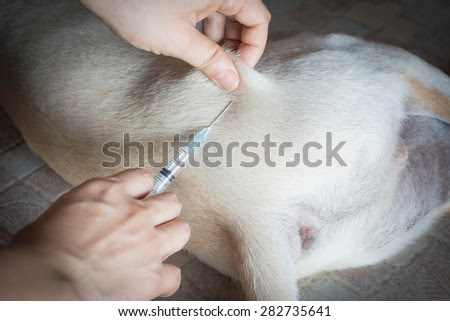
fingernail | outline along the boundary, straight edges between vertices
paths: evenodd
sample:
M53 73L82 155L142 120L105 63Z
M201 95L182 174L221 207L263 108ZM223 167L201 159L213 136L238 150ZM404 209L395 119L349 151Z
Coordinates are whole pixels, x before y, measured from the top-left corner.
M230 69L226 69L220 73L216 80L224 90L228 92L232 91L237 88L237 87L239 83L239 79L238 75L232 70Z

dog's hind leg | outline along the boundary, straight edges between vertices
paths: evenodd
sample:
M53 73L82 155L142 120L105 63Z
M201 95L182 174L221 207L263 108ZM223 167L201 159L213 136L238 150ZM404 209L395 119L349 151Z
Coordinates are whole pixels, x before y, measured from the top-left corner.
M240 281L248 299L255 300L298 300L298 294L294 270L294 262L289 247L289 243L285 232L280 224L272 221L264 221L260 221L234 227L232 239ZM244 225L246 230L241 230Z

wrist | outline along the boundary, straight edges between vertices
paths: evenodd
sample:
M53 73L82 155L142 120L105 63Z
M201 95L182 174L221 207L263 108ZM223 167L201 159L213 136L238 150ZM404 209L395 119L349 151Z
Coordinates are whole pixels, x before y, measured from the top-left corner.
M6 246L0 249L0 282L2 285L0 292L0 299L9 300L76 300L78 297L71 280L54 266L46 256L41 254L36 248L19 245Z

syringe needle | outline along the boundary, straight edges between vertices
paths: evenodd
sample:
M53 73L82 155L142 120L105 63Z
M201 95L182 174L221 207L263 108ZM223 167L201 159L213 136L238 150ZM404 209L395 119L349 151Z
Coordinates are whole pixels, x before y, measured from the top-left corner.
M228 109L233 103L233 101L230 101L230 102L221 112L216 118L210 125L210 126L203 128L189 143L188 148L190 149L195 146L198 146L198 144L203 142L209 134L210 131L212 127L221 117Z
M215 119L210 125L210 126L207 127L210 128L221 118L221 117L228 109L234 102L235 101L230 101L229 103Z

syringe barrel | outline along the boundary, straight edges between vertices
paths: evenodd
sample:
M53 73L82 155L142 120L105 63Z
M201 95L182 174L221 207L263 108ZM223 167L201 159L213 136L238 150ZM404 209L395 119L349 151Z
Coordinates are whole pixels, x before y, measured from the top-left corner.
M159 173L155 175L153 187L151 191L148 196L156 195L162 193L167 189L170 184L185 167L187 162L189 158L189 149L183 147L171 158L169 162Z

